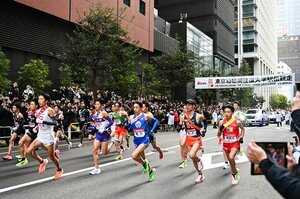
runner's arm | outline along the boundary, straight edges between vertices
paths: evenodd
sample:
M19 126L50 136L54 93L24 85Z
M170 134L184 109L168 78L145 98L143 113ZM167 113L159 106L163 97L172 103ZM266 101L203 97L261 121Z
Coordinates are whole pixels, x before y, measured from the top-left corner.
M217 133L218 138L222 137L221 136L222 130L223 130L222 125L223 127L223 121L220 121L218 126Z
M103 113L102 113L104 118L109 122L105 127L105 129L106 129L110 128L113 124L113 122L111 118L109 117L108 113L104 111Z
M146 115L146 119L147 121L151 121L153 123L152 130L151 128L150 133L154 133L159 124L159 121L154 117L149 114L144 114Z
M239 139L240 143L243 143L243 139L245 134L245 130L244 126L243 126L241 121L238 120L238 125L241 130L240 137Z
M178 126L176 128L177 132L180 132L181 131L183 126L184 116L181 115L180 117Z

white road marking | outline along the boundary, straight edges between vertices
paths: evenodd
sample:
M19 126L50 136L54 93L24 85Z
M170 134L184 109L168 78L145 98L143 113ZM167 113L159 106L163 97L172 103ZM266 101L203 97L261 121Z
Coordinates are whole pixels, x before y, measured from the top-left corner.
M53 180L53 177L49 177L45 178L29 182L4 188L0 189L0 193L2 193L14 190L20 188L37 184ZM222 154L222 152L217 152L219 153L204 154L203 157L204 162L205 166L204 170L211 169L223 166L223 163L211 164L211 160L212 156ZM62 177L66 176L70 176L76 174L88 171L93 169L95 167L90 167L86 168L70 172L66 173L63 174ZM131 156L130 158L127 158L117 161L110 162L99 166L101 168L116 164L118 164L127 161L132 160ZM163 149L165 150L169 150L177 148L179 148L179 145L178 145ZM212 137L210 138L206 138L202 140L204 141L210 140L214 139L217 139L217 137ZM240 160L238 160L237 163L248 161L249 160L242 159ZM146 154L148 156L153 154L157 154L154 152L150 152Z

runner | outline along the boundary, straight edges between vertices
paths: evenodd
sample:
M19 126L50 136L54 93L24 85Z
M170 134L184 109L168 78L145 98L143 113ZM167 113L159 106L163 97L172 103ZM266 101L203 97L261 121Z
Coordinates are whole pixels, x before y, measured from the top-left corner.
M57 122L57 126L55 128L54 126L55 138L55 155L58 159L60 156L60 152L58 148L59 143L60 139L65 140L71 149L72 145L72 141L71 143L67 135L65 135L63 127L63 122L64 118L63 113L58 105L55 105L53 111L54 109L55 118Z
M228 160L228 159L225 152L224 151L223 149L223 157L225 162L224 163L223 169L229 169L230 167ZM218 127L222 124L221 122L223 121L224 117L224 111L221 109L218 116ZM220 146L223 142L223 141L222 137L219 137L218 143Z
M95 167L94 168L90 173L90 175L94 175L102 173L101 172L101 168L100 170L99 163L98 150L101 145L101 153L104 155L108 154L113 144L118 142L119 141L115 140L113 138L111 143L108 142L111 140L110 132L109 134L108 129L112 126L113 122L110 118L107 112L103 110L104 104L101 100L97 100L95 103L96 117L95 115L92 119L92 123L89 128L89 131L95 132L93 148L93 158Z
M195 107L196 103L193 99L188 99L185 103L186 109L186 113L180 117L180 122L182 129L185 129L186 133L186 140L185 144L188 150L189 154L189 156L192 160L195 168L198 173L198 177L196 178L195 183L201 183L203 182L205 178L203 173L202 172L203 168L203 164L201 158L196 155L198 151L203 149L202 137L203 135L201 129L202 126L201 123L204 119L203 115L200 114L195 112Z
M130 138L131 136L129 131L127 131L127 133L125 137L126 143L126 150L129 150L130 148ZM120 108L121 111L125 111L126 112L128 113L128 111L127 111L126 111L126 108L128 109L127 110L130 109L127 107L124 106L126 105L122 104Z
M77 116L79 124L79 127L81 132L79 136L80 140L80 143L78 145L79 148L83 146L82 141L83 143L83 138L85 134L90 113L89 112L87 108L86 110L86 106L84 102L82 101L80 104L80 108L77 112Z
M162 159L163 157L163 152L159 145L157 145L156 141L156 137L154 133L158 133L157 132L156 128L155 131L151 133L150 130L152 129L153 125L153 124L150 120L148 123L149 126L147 134L148 134L150 142L153 148L159 152L159 159ZM146 101L143 101L143 113L148 114L152 116L154 118L153 114L150 112L149 111L150 104Z
M58 181L61 177L63 173L63 169L60 167L58 159L55 157L54 152L54 146L55 140L53 128L57 125L57 122L55 118L54 110L46 105L50 99L50 96L46 94L42 94L38 96L38 101L40 108L40 109L36 111L36 116L35 114L37 124L39 125L34 128L34 131L38 131L37 137L30 145L27 150L27 154L29 154L30 155L40 163L39 170L39 174L43 173L45 171L48 161L47 159L43 159L37 154L33 152L39 147L41 147L47 151L49 157L55 165L56 167L56 171L55 175L53 179Z
M24 127L25 131L25 135L21 138L18 144L19 147L20 157L16 156L18 159L16 166L19 167L26 166L24 165L28 164L27 154L26 152L29 145L32 141L36 139L37 135L37 132L34 132L33 130L36 125L36 120L35 115L37 108L37 103L33 100L32 100L29 105L27 113L28 117L26 122L25 123Z
M183 127L182 129L183 124L183 120L179 120L179 124L176 128L176 129L179 133L180 137L179 141L180 147L180 151L182 159L182 161L180 165L179 164L179 168L186 168L187 166L187 157L188 151L186 145L186 131ZM184 104L183 111L180 116L180 118L185 116L186 111L186 107Z
M126 111L122 110L120 110L120 105L119 103L115 103L114 108L115 111L113 117L114 123L116 127L115 126L114 138L118 140L119 140L120 144L116 144L116 149L119 154L115 159L116 160L120 160L123 158L122 154L123 154L125 150L122 145L124 140L124 138L128 133L126 129L125 128L125 124L126 124L128 119L128 115Z
M240 143L243 143L243 139L245 132L245 130L241 122L238 120L233 116L234 110L233 106L228 105L224 107L223 106L224 116L224 120L220 122L220 125L218 129L218 135L219 139L222 135L223 145L223 149L226 155L228 160L229 160L232 173L232 184L234 185L238 184L238 183L240 179L239 170L240 169L236 168L235 157L238 152L240 149ZM238 131L240 127L241 131Z
M150 142L148 132L149 132L148 127L149 129L147 122L151 121L153 123L153 127L150 131L152 134L156 129L159 123L158 121L149 114L144 113L142 112L143 104L140 102L135 102L134 105L134 115L131 115L129 121L129 125L132 130L133 130L134 134L134 143L136 147L136 148L132 153L131 157L132 155L133 160L142 164L143 168L143 172L145 175L148 171L149 173L148 181L151 182L155 180L155 176L156 170L155 168L150 167L149 161L146 159L145 152L144 150L148 147Z
M13 117L14 122L14 126L12 129L13 132L12 133L11 137L9 141L8 154L4 156L3 155L3 160L12 160L12 158L11 153L14 146L14 143L17 137L19 136L22 138L25 133L25 131L23 127L23 125L25 121L23 116L20 112L20 105L19 103L15 103L12 107Z

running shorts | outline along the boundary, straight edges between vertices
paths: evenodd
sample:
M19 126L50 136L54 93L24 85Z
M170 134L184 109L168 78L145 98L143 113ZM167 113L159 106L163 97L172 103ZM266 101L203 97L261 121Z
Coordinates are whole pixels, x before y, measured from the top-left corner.
M232 148L236 148L236 149L240 150L240 143L239 142L235 142L233 143L223 143L223 148L226 153L230 153Z
M115 134L121 136L125 137L127 134L127 129L126 131L125 127L121 126L123 127L119 126L116 126L115 129Z
M144 137L142 138L134 138L134 140L133 141L136 148L140 145L143 144L147 146L150 144L150 141L149 137Z
M199 137L186 136L186 146L192 148L195 143L199 143L199 148L203 147L202 139L203 138Z
M38 133L37 136L36 140L37 140L42 143L45 147L47 147L53 144L54 144L54 132L49 132L47 133Z
M108 131L104 131L103 133L97 132L95 134L95 140L98 140L100 142L106 142L110 140L111 138L111 137Z

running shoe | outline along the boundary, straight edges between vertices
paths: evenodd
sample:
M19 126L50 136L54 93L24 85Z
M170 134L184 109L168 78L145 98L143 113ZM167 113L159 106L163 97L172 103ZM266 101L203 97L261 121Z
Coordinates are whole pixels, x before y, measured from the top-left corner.
M19 155L14 156L18 159L22 159L22 157L23 156Z
M40 164L39 169L39 174L43 173L45 171L47 163L48 163L48 160L47 159L43 159L43 163Z
M122 155L126 150L127 149L123 148L120 150L120 154Z
M11 154L8 154L2 157L4 161L5 160L12 160L12 158Z
M179 166L179 168L187 168L187 161L186 160L182 162Z
M27 163L28 165L28 160L26 157L23 161L22 158L16 165L17 167L21 167L26 165Z
M113 137L112 136L111 141L115 144L120 144L120 141L117 139Z
M100 168L96 168L96 166L90 173L90 175L96 175L101 173L101 169Z
M54 153L55 153L56 158L59 159L60 155L60 152L57 148Z
M203 163L201 159L199 159L198 164L198 170L201 171L202 171L204 167Z
M115 157L115 159L116 161L121 160L122 160L123 156L122 158L122 155L119 155Z
M72 142L69 142L69 148L72 148L73 144Z
M145 174L149 172L149 161L146 159L143 165L143 174Z
M237 167L236 171L238 171L234 174L232 174L232 185L237 185L240 179L239 169Z
M84 146L82 145L84 144L80 143L77 145L79 149L80 148Z
M63 169L62 169L59 171L57 170L53 179L56 180L62 179L61 178L61 177L63 173Z
M223 169L229 169L230 168L230 164L229 163L225 163L223 167Z
M198 176L195 181L196 184L202 183L204 181L205 177L203 174L198 174Z
M151 173L150 171L148 181L151 182L155 180L156 169L154 168L152 168Z
M163 159L163 152L159 152L159 159Z
M130 150L130 147L128 146L127 145L126 150Z

